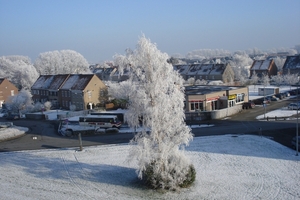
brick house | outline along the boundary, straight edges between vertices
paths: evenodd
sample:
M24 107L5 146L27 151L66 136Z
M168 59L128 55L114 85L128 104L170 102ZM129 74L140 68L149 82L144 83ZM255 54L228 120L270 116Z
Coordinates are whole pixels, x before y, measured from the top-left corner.
M18 88L8 80L5 78L0 78L0 107L2 107L2 104L6 102L10 97L18 94Z
M58 108L69 109L71 105L75 105L77 110L82 110L89 109L98 104L105 102L101 102L103 99L105 94L106 88L105 84L94 74L66 74L64 75L41 75L33 85L31 89L33 95L33 99L36 103L38 101L42 103L49 101Z
M200 79L198 80L215 81L221 81L224 83L229 83L233 81L234 79L234 72L229 64L225 64L199 64L179 65L173 66L175 70L177 70L186 81L190 78L195 78L195 80Z
M269 59L271 60L254 60L254 61L250 68L250 79L255 70L256 75L261 78L262 77L267 74L269 77L277 75L278 69L273 59Z

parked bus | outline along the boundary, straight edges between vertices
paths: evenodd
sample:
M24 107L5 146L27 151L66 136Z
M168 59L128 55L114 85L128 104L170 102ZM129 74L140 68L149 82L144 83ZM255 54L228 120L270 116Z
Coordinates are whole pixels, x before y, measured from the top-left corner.
M114 128L115 128L118 133L118 128L120 128L121 124L116 115L86 115L88 116L84 116L74 117L69 119L63 120L60 124L58 131L61 135L66 136L77 135L78 133L82 133L83 135L87 135L96 134L102 132L107 132L103 129Z
M89 116L79 117L79 125L84 126L96 126L102 128L118 128L121 126L121 122L119 121L117 116L115 115L87 115Z

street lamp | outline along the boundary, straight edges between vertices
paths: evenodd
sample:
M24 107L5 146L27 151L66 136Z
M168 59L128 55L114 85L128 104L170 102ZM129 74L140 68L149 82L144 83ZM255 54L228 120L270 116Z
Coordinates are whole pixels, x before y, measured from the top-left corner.
M298 138L298 111L299 99L298 88L299 82L298 80L297 87L297 116L296 131L296 156L298 156L298 141L299 143Z

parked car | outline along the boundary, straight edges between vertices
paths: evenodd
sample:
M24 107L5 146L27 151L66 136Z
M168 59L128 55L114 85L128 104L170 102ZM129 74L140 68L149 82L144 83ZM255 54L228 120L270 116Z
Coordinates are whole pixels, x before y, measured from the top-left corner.
M280 99L274 96L272 96L271 99L271 101L279 101Z
M288 105L288 109L293 110L299 110L300 106L300 104L296 103L291 103Z
M257 99L253 99L252 102L256 105L262 105L264 101L264 98L259 98Z
M244 102L242 106L243 109L254 108L255 108L255 103L251 101L249 102Z
M8 113L9 112L5 109L1 109L0 113L0 117L7 117Z
M285 96L288 97L290 96L290 93L288 92L283 92L287 95Z
M20 119L20 118L19 114L8 114L6 117L7 120L16 120Z
M296 149L296 136L292 138L291 144L293 149ZM300 147L300 136L298 136L298 151Z
M280 99L280 100L284 98L285 98L285 94L283 93L279 93L274 95L275 97Z

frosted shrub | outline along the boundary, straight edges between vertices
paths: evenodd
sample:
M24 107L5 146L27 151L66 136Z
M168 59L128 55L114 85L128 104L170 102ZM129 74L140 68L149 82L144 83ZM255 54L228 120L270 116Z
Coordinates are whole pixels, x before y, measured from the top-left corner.
M75 111L76 109L76 105L70 105L69 109L72 111Z
M44 106L43 105L41 102L36 102L34 105L33 111L36 112L38 112L42 110Z
M50 110L52 105L53 104L49 101L48 101L44 103L44 106L45 110Z
M120 71L126 69L131 72L129 80L131 85L126 91L124 99L129 99L128 104L128 111L125 116L128 123L131 128L136 128L141 126L142 130L136 134L131 143L133 147L129 157L137 159L138 167L137 171L138 175L146 184L152 188L158 188L171 190L190 185L195 179L196 174L193 166L184 153L184 146L189 144L193 137L190 128L185 124L184 120L185 116L184 111L184 93L183 80L179 74L173 68L171 64L167 63L168 55L159 51L156 46L143 36L139 41L135 51L127 50L126 56L115 56L115 62L119 67Z

